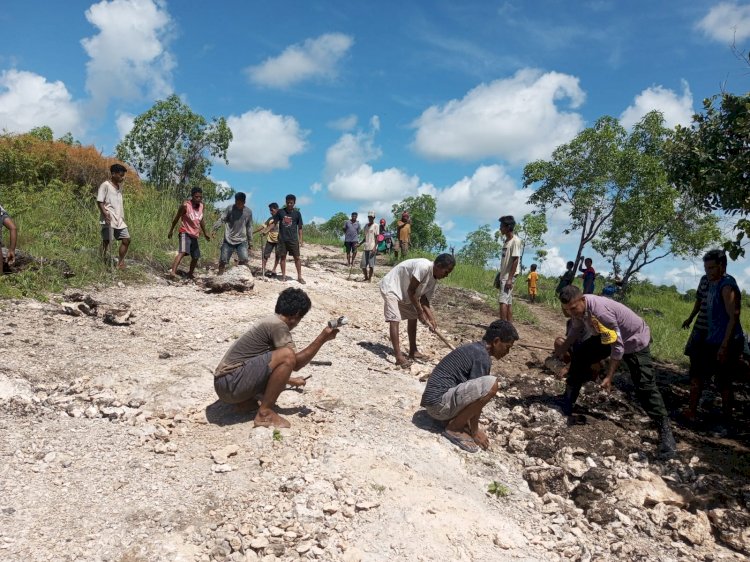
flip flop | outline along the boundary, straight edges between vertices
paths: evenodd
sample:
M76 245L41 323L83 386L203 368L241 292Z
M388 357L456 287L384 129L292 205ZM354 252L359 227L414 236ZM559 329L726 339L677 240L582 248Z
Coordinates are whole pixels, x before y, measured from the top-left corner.
M451 434L446 430L442 432L443 436L461 449L471 453L475 453L479 451L479 447L474 441L471 437L463 437Z

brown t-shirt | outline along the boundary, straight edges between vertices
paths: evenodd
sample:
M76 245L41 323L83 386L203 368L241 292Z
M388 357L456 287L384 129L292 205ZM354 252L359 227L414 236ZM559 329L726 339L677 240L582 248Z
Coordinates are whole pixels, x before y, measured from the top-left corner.
M283 347L288 347L296 352L296 347L293 341L291 333L288 327L278 316L274 314L260 320L231 346L224 356L214 372L215 377L222 376L241 366L249 359Z
M411 224L408 222L398 221L397 225L398 233L398 239L401 241L410 242Z

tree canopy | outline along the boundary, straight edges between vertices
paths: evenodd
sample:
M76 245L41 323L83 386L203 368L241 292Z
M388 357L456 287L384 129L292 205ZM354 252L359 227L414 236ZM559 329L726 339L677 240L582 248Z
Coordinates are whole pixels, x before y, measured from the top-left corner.
M747 218L750 213L750 94L739 95L725 93L703 100L703 113L694 115L692 126L688 127L677 126L672 138L667 142L665 164L669 180L687 197L706 211L719 210L739 218L736 224L737 236L735 241L726 243L725 247L734 259L744 254L743 239L750 238L750 222Z
M412 220L411 231L411 241L412 247L428 251L439 251L445 249L447 245L445 237L440 227L434 222L436 213L436 199L428 194L424 194L416 197L408 197L399 203L392 206L392 211L394 219L390 227L395 233L397 223L404 211L408 211Z
M117 157L129 163L159 190L174 190L179 196L185 196L189 186L198 185L204 189L204 199L211 201L213 197L231 196L226 191L222 192L208 177L211 166L211 158L219 158L227 162L227 150L233 136L224 118L213 119L210 123L202 116L194 113L176 94L164 100L159 101L150 109L136 118L132 129L116 147Z
M467 235L463 246L458 252L456 257L460 262L478 266L484 267L488 261L499 256L501 250L501 246L496 237L493 236L492 230L489 224L485 224Z

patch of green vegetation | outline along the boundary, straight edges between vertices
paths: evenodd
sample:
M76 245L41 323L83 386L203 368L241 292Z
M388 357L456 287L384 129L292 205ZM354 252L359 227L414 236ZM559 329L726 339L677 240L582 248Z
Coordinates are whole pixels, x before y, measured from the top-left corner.
M505 485L500 482L496 481L492 481L488 486L487 493L499 498L507 498L510 494L510 489Z
M278 429L274 429L272 435L273 440L279 442L283 440L283 436L280 430Z
M381 494L386 490L386 486L376 483L371 483L371 488L375 491Z

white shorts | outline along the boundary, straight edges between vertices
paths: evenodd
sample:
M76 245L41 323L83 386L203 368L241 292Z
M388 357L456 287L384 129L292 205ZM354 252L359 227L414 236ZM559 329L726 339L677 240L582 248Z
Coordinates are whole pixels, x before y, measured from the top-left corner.
M386 322L398 322L402 320L416 320L418 316L416 309L411 302L403 301L399 300L397 296L392 293L384 293L380 292L384 300L384 316Z
M505 292L505 285L509 278L505 277L501 278L498 298L498 302L501 304L511 305L513 300L512 298L513 290L513 286L509 291Z

